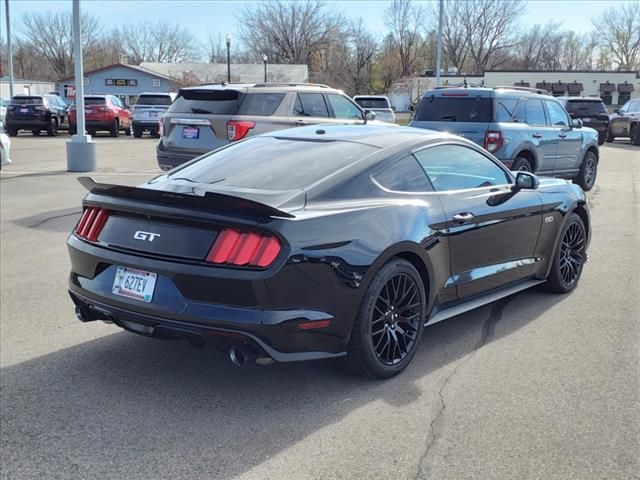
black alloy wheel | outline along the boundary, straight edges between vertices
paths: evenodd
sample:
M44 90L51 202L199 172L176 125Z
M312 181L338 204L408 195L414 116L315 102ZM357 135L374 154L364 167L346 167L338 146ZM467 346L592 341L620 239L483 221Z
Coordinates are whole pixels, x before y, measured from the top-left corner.
M587 259L586 248L587 237L585 227L581 217L577 213L572 213L567 220L563 228L557 249L555 253L554 258L547 285L549 290L559 293L565 293L571 291L577 284L580 278L583 267Z
M389 279L380 292L376 301L372 315L370 326L371 339L378 359L386 365L392 366L401 362L411 350L417 340L422 315L420 297L417 284L408 274L398 273Z
M640 146L640 126L638 125L633 125L631 128L630 132L630 136L631 144L636 146Z
M416 352L424 328L427 306L425 288L421 277L412 263L400 258L393 258L379 270L369 285L363 297L362 303L354 324L345 358L341 357L340 362L351 371L359 375L375 378L388 378L401 372L411 361Z

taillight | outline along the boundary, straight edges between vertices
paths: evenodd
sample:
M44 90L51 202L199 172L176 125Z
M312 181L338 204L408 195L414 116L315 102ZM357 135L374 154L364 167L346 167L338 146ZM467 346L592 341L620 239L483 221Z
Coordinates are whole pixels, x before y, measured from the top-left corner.
M107 221L109 214L107 210L95 207L90 207L85 209L81 218L75 230L75 234L84 239L93 242L97 241L99 235Z
M97 108L98 111L105 112L109 111L109 107L103 106Z
M501 148L503 144L503 137L501 131L486 131L485 135L484 144L484 148L491 153L495 152Z
M243 138L247 135L248 131L255 127L255 122L249 121L227 121L227 134L228 140L233 141L241 140Z
M281 244L277 238L272 236L264 235L254 232L242 232L232 229L224 229L219 234L214 244L206 257L206 261L217 264L223 264L240 266L245 265L263 267L268 267L274 262L281 250Z

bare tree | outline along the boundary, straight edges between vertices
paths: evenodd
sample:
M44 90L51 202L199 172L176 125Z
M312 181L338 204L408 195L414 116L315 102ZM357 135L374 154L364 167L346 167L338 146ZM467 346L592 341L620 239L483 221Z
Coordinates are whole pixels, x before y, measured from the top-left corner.
M177 24L171 24L165 21L159 21L155 23L147 22L126 25L122 27L121 33L123 52L132 63L138 64L144 62L184 62L198 60L200 56L199 43L193 34L187 29Z
M329 46L334 36L341 32L340 26L345 22L340 14L329 8L321 1L310 0L291 2L280 0L256 3L246 7L238 16L240 27L240 36L247 49L261 55L266 54L272 63L307 64L314 71L315 63L322 55L322 50Z
M26 13L23 18L23 34L25 39L32 47L34 52L46 59L55 74L60 78L70 75L73 70L73 51L72 16L71 12L42 12L40 13ZM90 51L98 41L102 31L97 18L85 13L81 18L83 31L82 46L83 50Z
M459 20L464 27L470 56L473 61L473 72L479 74L488 69L495 68L507 59L503 52L510 50L516 43L513 33L518 19L525 9L522 0L467 0L461 3L461 13Z
M463 72L467 58L468 52L467 32L461 18L463 3L457 0L445 0L443 3L443 19L442 38L443 64L455 67L459 72ZM437 23L439 17L437 8L433 7L429 10L429 18L432 20L431 25L432 30L437 31L438 27Z
M421 45L422 39L420 32L424 27L426 15L423 7L415 4L410 0L394 0L385 11L385 24L390 30L393 40L394 45L398 55L401 68L401 76L408 76L413 74L417 61L417 52Z
M226 48L224 39L222 33L209 30L204 43L205 57L209 63L226 63Z
M616 8L609 8L599 17L592 20L592 24L601 36L603 46L613 57L614 62L620 70L631 70L640 68L640 1L634 1Z
M528 70L546 70L551 68L548 63L549 57L555 57L558 50L558 32L561 26L561 23L551 21L544 25L538 24L533 25L530 30L523 32L518 39L513 52L515 58L513 62L516 68Z

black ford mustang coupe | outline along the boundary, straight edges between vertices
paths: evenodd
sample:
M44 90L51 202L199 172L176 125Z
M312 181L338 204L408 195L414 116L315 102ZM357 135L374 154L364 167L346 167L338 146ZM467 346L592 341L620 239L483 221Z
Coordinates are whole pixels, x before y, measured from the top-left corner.
M80 321L106 320L134 333L161 338L184 339L199 347L211 342L227 351L234 363L303 360L337 357L355 372L372 377L390 377L404 369L416 353L424 327L543 282L554 292L566 293L578 285L591 232L585 193L577 186L560 179L539 179L527 172L510 173L498 160L468 140L440 132L370 125L305 127L258 136L220 148L136 188L98 183L87 177L79 180L90 192L83 201L84 213L67 241L71 260L69 288Z

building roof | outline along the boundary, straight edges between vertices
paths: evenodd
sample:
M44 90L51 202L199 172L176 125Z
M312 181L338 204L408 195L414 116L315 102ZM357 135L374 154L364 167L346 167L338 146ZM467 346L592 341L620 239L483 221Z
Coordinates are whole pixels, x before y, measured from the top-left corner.
M85 71L84 74L85 77L89 75L116 67L123 67L127 68L153 76L161 78L169 81L173 81L174 79L159 72L150 70L141 66L127 64L117 63L113 64L89 71ZM58 80L61 81L70 80L74 78L74 76L69 76Z
M227 65L223 63L172 63L142 62L140 67L172 78L176 80L191 80L191 83L218 83L227 81ZM308 65L301 65L267 64L268 82L307 82L309 78ZM264 64L231 64L231 83L246 83L250 84L264 81Z

